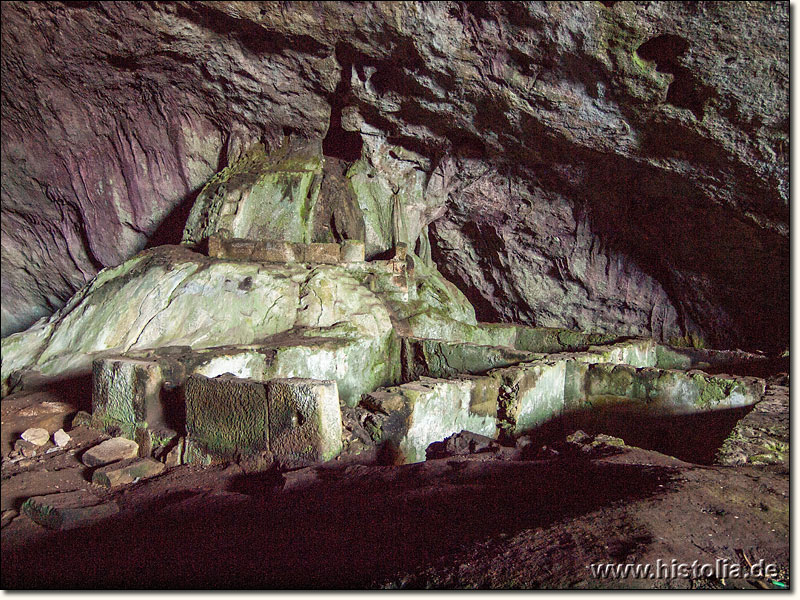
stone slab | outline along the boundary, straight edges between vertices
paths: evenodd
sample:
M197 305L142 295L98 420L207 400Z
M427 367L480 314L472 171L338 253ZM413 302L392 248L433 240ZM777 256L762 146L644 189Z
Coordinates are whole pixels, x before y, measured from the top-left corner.
M58 530L68 530L90 525L109 517L119 512L119 508L115 502L104 503L94 495L84 489L73 492L69 492L32 497L25 501L21 508L22 512L35 522L49 529Z
M120 437L107 440L91 448L84 453L81 459L84 464L89 467L103 466L118 461L131 458L135 458L138 454L139 446L136 442Z
M98 469L92 474L92 482L99 485L110 488L114 488L131 483L139 479L144 479L156 476L163 472L165 468L164 464L158 461L148 458L137 458L117 462Z

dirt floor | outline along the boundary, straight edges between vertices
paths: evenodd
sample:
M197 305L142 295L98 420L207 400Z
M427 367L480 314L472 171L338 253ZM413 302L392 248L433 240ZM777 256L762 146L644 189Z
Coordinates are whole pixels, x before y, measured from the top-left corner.
M789 585L789 451L775 452L775 440L788 445L788 388L786 379L774 379L768 390L769 404L745 417L720 460L735 464L694 464L648 449L623 445L617 438L594 434L562 436L543 445L532 437L491 452L446 457L405 466L369 466L338 461L285 473L247 473L238 465L210 467L180 466L112 492L90 483L90 470L79 461L83 452L106 436L84 426L69 430L72 407L53 394L14 395L2 402L2 588L7 589L47 589L444 588L783 588ZM88 527L66 531L48 531L19 511L28 496L84 489L102 499L117 501L120 513ZM708 577L643 579L595 577L589 566L594 563L714 563L721 558L742 565L762 560L778 565L778 576L745 579ZM44 424L46 428L65 425L73 439L63 450L49 444L32 456L29 448L15 442L25 428Z

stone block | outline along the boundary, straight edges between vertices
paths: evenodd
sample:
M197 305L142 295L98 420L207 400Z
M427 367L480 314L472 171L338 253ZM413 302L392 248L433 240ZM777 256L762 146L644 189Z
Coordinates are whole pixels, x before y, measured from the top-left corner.
M615 403L639 403L650 411L666 413L674 412L689 413L741 407L753 404L759 401L764 392L764 380L745 377L712 376L700 371L683 371L652 368L638 368L623 364L598 363L589 365L584 376L583 387L586 407L596 408Z
M305 253L304 262L323 264L339 264L341 259L340 254L340 246L335 243L309 243L305 249Z
M234 238L226 241L225 246L225 258L236 260L251 260L252 255L256 245L255 240L250 240Z
M355 240L344 240L341 246L341 262L344 263L365 262L365 244L363 241Z
M163 472L165 468L164 464L150 458L136 458L122 461L105 466L98 469L93 473L92 479L92 483L106 487L113 488L132 483L138 479L144 479L156 476Z
M463 373L472 374L481 374L495 368L505 367L533 359L538 355L509 348L488 346L476 344L444 341L432 339L422 339L405 336L402 340L403 374L404 380L411 381L421 376L445 378L453 377Z
M266 241L257 243L253 250L251 257L252 260L273 263L290 263L297 262L297 256L293 244L282 241Z
M161 368L157 361L152 361L120 357L96 359L93 364L93 377L92 408L94 422L114 421L132 426L145 423L156 423L161 417L162 408L160 396L163 380Z
M270 449L278 461L291 463L316 462L330 460L340 453L342 447L341 414L337 385L335 381L292 378L271 380L267 385L268 394L270 441Z
M405 263L407 256L407 244L401 242L396 245L394 249L394 260L401 261Z
M487 399L480 396L488 390L475 378L451 380L423 378L417 381L366 395L362 401L364 407L376 414L373 437L379 445L385 459L397 463L409 463L425 461L427 447L463 430L494 438L497 434L497 425L495 417L484 405ZM483 388L475 393L476 385ZM474 400L477 411L472 410Z
M215 234L207 237L208 251L208 256L212 258L224 258L224 241L220 235Z
M193 375L187 379L185 390L186 408L186 430L193 447L198 447L219 458L233 459L269 449L266 383L224 375L210 379L200 375Z
M164 463L166 468L174 467L182 464L184 447L185 442L184 438L179 438L178 443L166 453L164 457Z
M541 361L531 362L492 371L491 375L498 378L502 383L500 390L503 395L501 399L507 421L513 428L514 435L519 435L531 430L563 413L565 409L565 390L567 366L567 360L558 361Z
M136 442L123 438L115 438L105 441L91 448L84 453L81 460L87 466L92 467L103 466L118 461L131 458L135 458L138 454L139 446Z
M116 503L112 502L104 503L87 490L80 490L73 492L61 493L32 497L27 500L21 507L21 511L38 524L53 530L67 530L90 525L118 513L119 509Z

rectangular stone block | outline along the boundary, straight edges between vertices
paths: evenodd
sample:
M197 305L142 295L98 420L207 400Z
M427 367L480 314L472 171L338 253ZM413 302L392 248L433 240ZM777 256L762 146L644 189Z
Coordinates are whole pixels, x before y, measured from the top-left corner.
M712 376L699 371L686 372L653 368L638 368L623 364L598 363L589 365L585 373L583 385L586 408L596 408L613 403L636 402L656 412L668 412L689 413L746 406L758 402L764 392L764 381L756 378L719 376Z
M264 241L256 244L251 255L252 260L274 263L289 263L298 262L294 248L292 244L288 242L278 241Z
M498 378L502 381L501 391L505 393L500 401L504 404L505 416L513 427L514 436L531 430L563 413L565 408L565 389L567 360L560 361L535 361L493 371L491 375Z
M224 241L224 258L239 260L250 260L257 242L253 240L239 239L235 238Z
M192 445L205 449L210 454L225 459L232 459L269 450L269 440L267 410L267 391L265 383L223 375L215 378L209 378L199 375L192 375L187 380L185 389L186 407L186 425L187 435Z
M355 240L344 240L341 246L341 262L344 263L365 262L365 244L363 241Z
M487 405L491 400L485 396L497 388L492 384L486 384L477 378L467 378L455 380L435 379L424 377L418 381L368 394L362 401L363 405L376 413L373 437L378 443L385 457L398 464L425 461L427 447L463 430L491 437L497 436L496 410L492 411Z
M335 381L291 378L270 380L267 384L267 389L270 438L270 448L275 458L284 463L316 462L330 460L340 453L342 447L341 426L341 413L337 385Z
M305 255L304 262L324 264L338 264L340 261L340 246L335 243L309 243L305 249Z
M165 468L164 464L150 458L137 458L122 461L97 469L92 476L92 483L109 488L113 488L132 483L138 480L153 477L163 472Z
M224 254L224 241L221 236L217 234L213 234L207 238L208 250L208 256L212 258L223 258Z
M131 431L126 433L132 434L135 427L147 423L152 424L162 419L161 392L163 380L162 369L157 361L153 361L120 357L96 359L93 364L92 410L95 423L114 422L127 426Z

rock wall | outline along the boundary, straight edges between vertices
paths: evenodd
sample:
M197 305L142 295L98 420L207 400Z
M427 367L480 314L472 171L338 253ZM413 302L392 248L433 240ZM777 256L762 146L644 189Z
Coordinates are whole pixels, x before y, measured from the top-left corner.
M788 47L788 5L776 3L613 2L267 3L166 2L162 3L14 2L2 6L2 334L18 331L59 308L102 267L119 264L145 246L179 242L193 201L209 178L258 143L274 149L286 135L321 141L325 169L335 179L357 182L376 215L397 215L382 229L407 240L422 258L430 255L475 304L480 319L703 340L711 346L780 349L788 347ZM381 247L365 222L368 253Z

